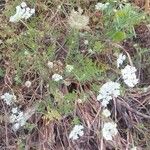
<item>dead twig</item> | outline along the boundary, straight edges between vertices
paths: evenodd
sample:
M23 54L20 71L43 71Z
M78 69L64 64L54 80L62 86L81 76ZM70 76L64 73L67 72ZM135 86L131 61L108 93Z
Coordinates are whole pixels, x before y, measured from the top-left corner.
M119 98L117 99L117 103L118 103L124 107L131 112L137 114L137 115L147 119L150 119L150 116L143 114L132 108L125 102L121 101L123 99ZM121 99L121 100L120 101L120 99Z

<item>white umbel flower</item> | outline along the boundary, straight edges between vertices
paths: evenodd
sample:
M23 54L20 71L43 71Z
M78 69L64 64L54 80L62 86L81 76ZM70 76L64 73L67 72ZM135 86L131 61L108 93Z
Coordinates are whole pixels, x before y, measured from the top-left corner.
M136 74L137 69L135 67L128 65L123 69L121 70L122 76L125 83L127 85L130 87L134 87L137 83L138 85L139 80L137 78L135 72Z
M117 124L113 122L107 122L109 123L104 123L104 125L102 131L103 136L105 139L106 140L112 140L112 139L118 132L117 127L116 129L117 125Z
M84 130L83 132L84 127L81 125L75 125L72 131L71 131L69 135L69 139L77 140L78 138L84 135Z
M23 1L20 5L16 6L16 11L15 15L11 16L9 21L11 22L15 22L13 23L18 22L22 19L26 19L30 18L34 13L35 15L35 9L34 8L32 9L26 6L28 5L24 2Z
M122 55L124 54L123 53L119 54L117 61L117 68L118 68L122 65L126 58L126 55Z
M54 67L54 63L50 61L48 61L47 66L51 69Z
M4 101L7 105L11 105L14 101L16 98L16 96L6 92L6 93L1 96L1 99L5 100Z
M108 2L104 4L99 2L99 3L96 4L95 7L96 10L104 10L108 7L109 3Z
M20 111L18 107L17 107L12 108L11 112L13 113L9 116L9 121L12 125L12 129L16 132L20 127L24 126L27 120L35 113L36 109L35 105L34 107L30 108L29 108L24 112Z
M22 16L22 20L23 19L27 20L29 18L35 13L35 9L33 9L35 8L31 9L28 7L27 6L26 11Z
M31 84L31 80L30 82L29 80L25 82L25 85L28 89L30 87L32 83Z
M17 21L21 20L22 16L25 12L25 8L21 8L21 6L17 6L16 9L16 14L12 16L11 16L9 21L12 22L19 22Z
M57 82L64 79L63 78L61 75L57 74L53 74L52 76L52 80L53 80Z
M137 147L134 147L129 150L137 150Z
M23 8L27 7L27 4L24 2L23 2L19 5Z
M20 127L25 125L26 121L25 116L24 118L24 113L21 111L17 109L19 108L14 108L14 111L12 108L12 113L9 118L10 123L12 123L13 124L12 129L15 131L17 131Z
M83 29L89 28L88 25L89 21L89 17L84 15L82 15L83 10L80 8L79 7L79 11L72 10L70 15L68 19L68 22L71 28L78 29L78 30Z
M70 71L71 73L74 68L73 65L66 65L66 72L70 73Z
M102 113L102 115L106 117L106 118L110 117L111 114L109 110L108 109L104 109Z
M89 44L89 41L88 40L84 40L84 44L87 45Z
M97 96L97 100L100 101L101 101L102 106L106 107L110 100L112 100L114 98L118 97L120 94L120 84L116 82L115 82L110 81L106 83L100 88L99 95Z
M15 108L12 108L11 112L14 114L16 114L18 112L18 108L17 107L13 107Z

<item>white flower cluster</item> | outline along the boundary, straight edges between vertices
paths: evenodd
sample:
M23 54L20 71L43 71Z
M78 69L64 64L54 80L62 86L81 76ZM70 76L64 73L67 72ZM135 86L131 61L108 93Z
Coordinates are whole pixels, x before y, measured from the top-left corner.
M12 113L9 118L10 123L14 124L13 125L12 128L15 132L16 131L22 126L25 125L26 122L23 112L21 111L16 107L11 109L13 110L11 111Z
M123 53L119 54L117 61L117 68L121 67L119 66L122 65L126 58L126 55L122 55L124 54Z
M127 85L130 87L134 87L139 81L136 76L136 73L137 69L135 67L128 65L123 69L121 70L122 76L125 83Z
M47 66L51 69L54 67L54 63L50 61L48 61Z
M110 117L111 114L109 110L108 109L104 109L102 113L102 115L106 117L106 118Z
M28 5L24 2L23 1L20 5L16 6L16 14L12 16L11 16L9 21L11 22L15 22L13 23L20 21L21 19L25 19L26 20L32 16L34 13L35 15L35 10L33 7L32 9L26 6Z
M1 100L2 98L3 100L6 104L10 106L16 99L16 96L6 92L6 93L1 96Z
M137 147L134 147L129 150L137 150Z
M53 80L57 82L64 79L63 78L61 75L57 74L53 74L52 76L52 80Z
M95 7L96 10L104 10L108 8L109 4L108 2L104 4L99 2L99 3L96 4Z
M31 80L30 82L29 80L25 82L25 85L28 89L30 87L32 83L31 84Z
M74 68L73 65L66 65L66 72L70 73L70 71L71 73Z
M81 125L75 125L72 131L71 131L69 135L69 139L77 140L78 138L84 135L84 130L83 132L84 127Z
M87 45L89 44L89 41L88 40L84 40L84 44Z
M104 123L104 125L102 131L103 136L105 139L106 140L112 140L112 139L118 132L117 128L117 124L113 122L106 122L108 123Z
M118 97L120 94L120 84L116 82L114 82L110 81L106 83L100 88L99 95L97 96L97 100L100 101L101 99L102 103L101 101L102 106L106 107L108 105L109 101L113 99L114 98Z
M68 22L71 28L78 29L78 30L83 29L89 28L88 25L89 21L89 17L84 15L82 15L83 10L80 8L79 7L78 11L72 10L70 15L68 19Z

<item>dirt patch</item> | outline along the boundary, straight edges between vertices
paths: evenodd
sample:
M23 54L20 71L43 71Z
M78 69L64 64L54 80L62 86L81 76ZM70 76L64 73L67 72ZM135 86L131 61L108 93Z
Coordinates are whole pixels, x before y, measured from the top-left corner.
M136 43L140 43L138 44L143 48L150 48L150 28L147 26L149 25L141 24L135 27L136 36L135 39L134 39Z

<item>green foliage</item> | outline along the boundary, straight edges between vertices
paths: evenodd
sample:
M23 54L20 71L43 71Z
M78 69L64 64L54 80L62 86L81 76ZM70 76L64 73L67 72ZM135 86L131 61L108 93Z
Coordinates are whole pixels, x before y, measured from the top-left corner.
M61 116L57 110L50 108L48 108L47 112L44 114L43 119L49 120L47 121L49 122L50 121L57 120L61 119Z
M4 77L4 73L5 74L3 69L0 67L0 77Z
M95 64L91 59L87 58L82 57L84 56L78 55L76 57L77 61L76 61L74 69L73 74L77 80L79 80L81 82L91 81L99 76L100 76L101 72L101 69L96 66L96 62Z
M126 39L126 33L121 31L118 31L117 33L116 31L112 37L113 40L118 42L119 41L124 41L122 40Z
M117 9L119 8L115 9L115 8L115 6L111 8L107 13L106 11L105 21L104 23L106 31L107 36L108 36L115 41L121 41L125 39L130 37L135 36L134 25L136 25L140 23L144 17L144 14L140 12L130 4L126 3L124 7L121 3L119 6L121 8ZM114 12L114 8L115 10Z
M77 99L77 94L73 92L74 93L69 93L65 95L64 96L62 101L58 104L59 110L59 112L63 113L61 114L66 114L66 115L73 112L74 108L74 104L76 99Z
M80 121L79 117L75 116L72 122L72 125L79 125L81 121Z
M134 26L137 25L144 20L146 22L150 22L149 15L144 19L145 15L142 11L135 8L135 6L119 0L115 3L114 0L102 0L98 2L104 3L109 2L110 4L106 10L101 11L95 10L94 6L98 1L94 1L90 4L88 0L79 0L78 2L75 0L60 1L52 0L26 0L26 1L30 8L35 7L36 11L35 15L27 20L23 20L17 23L13 23L9 22L9 17L15 13L17 4L18 5L23 1L17 0L9 0L6 4L4 15L2 19L0 18L1 23L0 30L0 66L0 78L5 76L5 70L13 76L6 76L4 91L8 89L15 93L18 99L25 94L31 93L32 97L31 101L29 102L24 99L23 104L19 104L19 108L28 108L36 102L38 106L37 112L42 115L44 120L48 123L51 121L60 120L64 115L67 116L71 114L73 118L72 125L82 124L80 118L74 113L76 109L76 101L81 100L83 106L92 94L86 91L86 86L93 94L98 92L101 85L103 83L109 79L113 81L120 80L119 70L116 66L116 55L114 55L114 51L119 53L120 49L115 48L124 40L135 36ZM89 29L79 31L69 28L67 21L67 18L74 6L79 6L84 9L83 14L90 16ZM143 49L139 47L135 49L138 51L132 58L133 63L140 66L141 70L145 67L148 68L150 60L148 53L149 49ZM66 52L67 56L61 56L65 59L62 62L61 71L51 68L47 66L47 61L56 62L56 54L57 52L61 54L61 50ZM25 142L26 134L24 139L18 139L17 141L18 149L22 150L25 149ZM63 80L56 82L51 79L51 76L55 73L59 73L63 76ZM26 123L25 128L31 133L36 126L35 124ZM24 88L23 84L27 78L33 83L30 88ZM67 83L77 83L78 86L70 92L68 85ZM66 64L73 65L74 69L70 72L65 71ZM142 130L146 129L146 125L140 124L136 127ZM124 95L126 91L126 87L122 87L121 91L122 91L121 95ZM83 43L84 39L88 40L88 44ZM93 105L93 109L89 112L96 111ZM20 136L19 131L16 135ZM8 112L11 111L8 106ZM61 9L57 7L61 5ZM7 83L7 79L11 81ZM147 135L143 131L143 135ZM144 63L140 64L142 60ZM92 51L90 54L90 48ZM6 88L7 84L9 87ZM116 79L116 74L118 75Z
M22 83L21 77L22 76L17 73L15 77L14 76L14 80L17 85Z
M25 127L30 133L36 126L36 125L31 123L27 123L26 122Z
M18 150L24 150L25 149L25 145L24 140L19 139L17 140Z
M102 52L104 49L104 45L100 42L102 41L95 41L94 45L92 49L94 52Z

